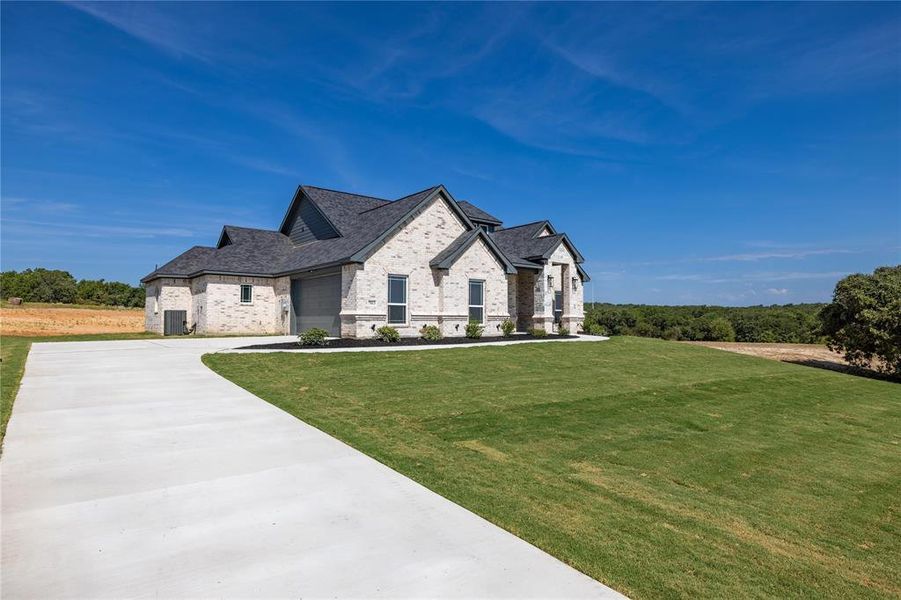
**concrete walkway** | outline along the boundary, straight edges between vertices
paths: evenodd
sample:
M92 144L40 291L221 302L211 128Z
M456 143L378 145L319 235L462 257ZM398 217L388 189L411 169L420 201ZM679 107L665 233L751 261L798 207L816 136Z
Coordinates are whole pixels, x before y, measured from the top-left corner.
M614 598L616 593L521 540L217 376L200 363L202 353L274 339L224 338L34 344L9 426L0 467L2 493L2 595L5 600L16 598L231 597L280 598L341 597L519 597Z

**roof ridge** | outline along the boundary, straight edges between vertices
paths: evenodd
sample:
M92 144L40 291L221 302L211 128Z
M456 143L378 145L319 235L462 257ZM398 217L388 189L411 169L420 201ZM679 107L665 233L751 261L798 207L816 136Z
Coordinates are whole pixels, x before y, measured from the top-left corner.
M386 206L390 206L407 199L425 192L430 192L442 186L439 184L413 193L382 205L371 208L357 214L360 215L375 211Z
M241 229L255 231L261 231L273 233L280 233L280 230L271 229L267 229L252 227L224 224L223 228Z
M415 192L402 197L395 200L392 202L397 202L425 192L434 190L442 186L442 184L437 184Z
M380 201L388 203L393 201L388 199L383 198L350 192L317 186L309 185L302 185L301 188L308 188L343 194L363 198Z
M541 220L536 220L536 221L514 226L509 227L505 227L501 229L495 231L495 233L499 233L510 230L517 229L541 223L547 223L548 221L546 218Z

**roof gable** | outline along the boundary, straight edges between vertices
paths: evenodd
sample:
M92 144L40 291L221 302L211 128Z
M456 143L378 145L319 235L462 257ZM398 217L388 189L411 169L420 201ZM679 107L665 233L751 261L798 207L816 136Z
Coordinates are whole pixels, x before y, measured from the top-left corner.
M379 224L372 229L381 231L348 259L352 262L363 262L389 237L400 228L409 217L422 206L426 205L437 198L442 198L447 201L451 209L462 221L467 230L477 229L443 185L438 185L360 214L362 218L365 214L367 219L376 219Z
M502 221L471 203L467 201L459 201L458 204L463 211L473 222L499 226L502 224Z
M517 274L517 269L504 254L486 232L479 227L472 231L467 231L462 234L430 262L431 267L439 269L448 269L478 240L483 240L491 253L495 255L504 267L506 274Z

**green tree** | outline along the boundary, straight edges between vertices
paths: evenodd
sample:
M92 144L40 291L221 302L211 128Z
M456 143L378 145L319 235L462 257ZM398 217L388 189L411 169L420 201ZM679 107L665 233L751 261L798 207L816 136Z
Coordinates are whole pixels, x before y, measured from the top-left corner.
M823 333L827 336L827 342L830 349L843 353L847 361L853 365L874 368L883 372L901 375L901 265L877 268L872 275L862 274L849 275L836 284L832 303L826 306L820 313Z
M110 298L107 283L103 280L91 280L83 279L78 282L76 287L77 295L77 301L82 304L92 304L105 305L110 303Z

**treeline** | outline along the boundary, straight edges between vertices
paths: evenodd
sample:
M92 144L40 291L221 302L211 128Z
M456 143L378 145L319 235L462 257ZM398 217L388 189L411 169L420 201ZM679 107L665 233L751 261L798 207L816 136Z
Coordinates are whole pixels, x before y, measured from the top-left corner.
M593 303L586 304L584 327L586 331L611 335L627 335L662 338L672 340L789 343L822 343L824 339L821 329L819 314L825 304L804 304L740 307L694 306L621 305Z
M143 307L145 302L145 292L143 287L137 287L121 282L83 279L78 281L67 271L38 268L21 271L5 271L0 274L0 298L5 299L16 297L21 298L26 302L35 302L104 305L128 307Z

